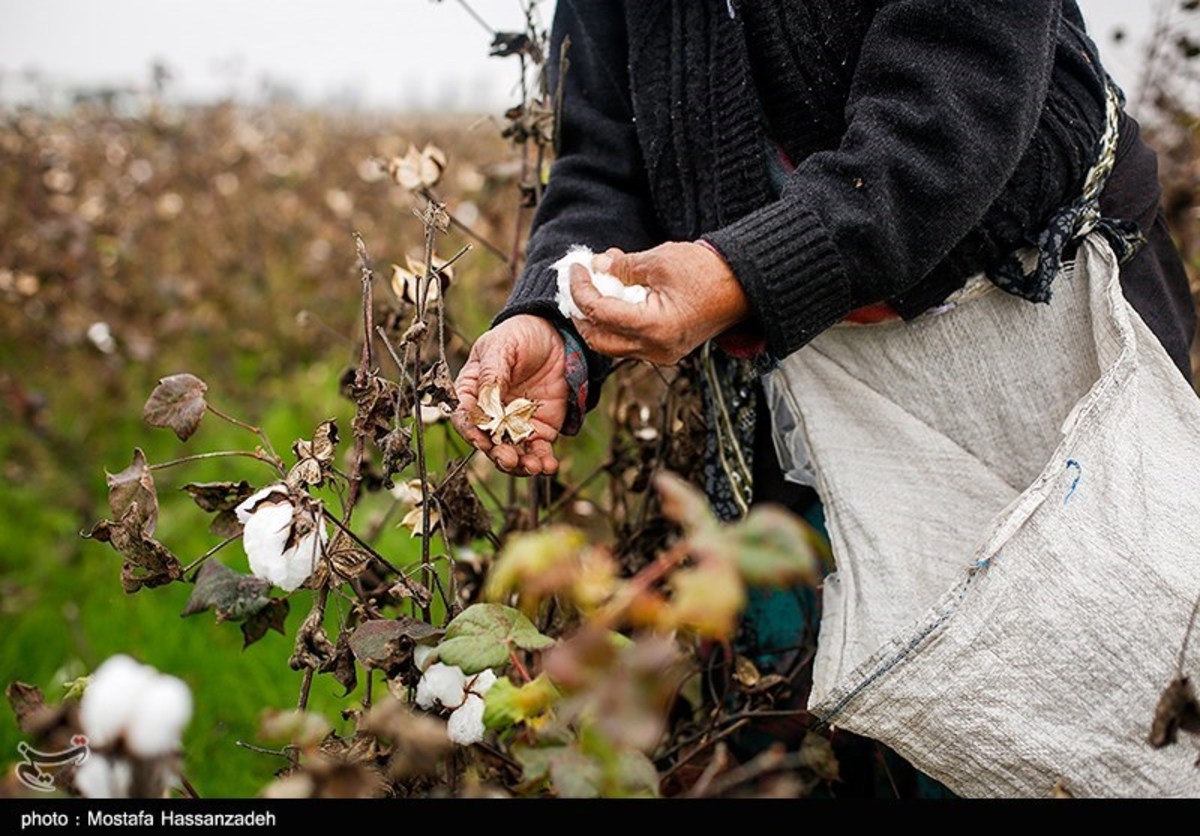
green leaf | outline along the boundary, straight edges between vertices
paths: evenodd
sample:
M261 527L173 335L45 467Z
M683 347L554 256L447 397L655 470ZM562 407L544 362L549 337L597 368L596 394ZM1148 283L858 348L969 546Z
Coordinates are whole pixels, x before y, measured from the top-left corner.
M613 797L659 797L659 775L652 761L642 752L635 750L624 750L616 755L615 772L616 786L609 786L606 795Z
M512 647L537 651L553 645L555 640L540 633L526 616L514 608L498 604L475 604L465 610L447 626L444 640L438 646L439 658L447 664L459 666L466 674L477 673L485 669L499 667L507 663Z
M519 687L506 678L499 678L486 693L485 700L484 724L488 728L498 729L512 726L541 714L561 698L561 694L546 675L542 674L532 681Z
M211 609L215 611L217 622L243 620L261 611L270 601L269 593L271 582L237 572L215 559L210 559L198 570L194 588L180 616L186 617Z
M513 755L522 766L524 780L531 783L548 779L559 797L568 798L600 798L603 779L603 768L601 764L585 755L574 745L540 748L514 747Z
M728 552L734 559L745 581L750 585L784 587L800 582L815 584L820 576L819 560L813 546L811 529L797 516L780 507L765 505L755 507L745 519L727 528L723 533Z

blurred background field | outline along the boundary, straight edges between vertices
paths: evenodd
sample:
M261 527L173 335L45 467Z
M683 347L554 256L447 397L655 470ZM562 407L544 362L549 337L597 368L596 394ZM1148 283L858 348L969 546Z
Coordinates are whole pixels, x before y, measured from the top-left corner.
M493 120L471 114L407 115L376 108L317 107L290 96L185 103L173 94L168 63L132 85L56 89L40 103L0 104L0 678L38 684L56 701L68 682L115 652L127 652L188 681L196 696L196 716L187 733L187 774L203 796L246 795L260 788L283 762L235 747L235 739L253 740L261 708L294 706L301 676L284 665L292 639L273 633L243 652L241 632L206 615L179 623L188 590L181 585L125 596L118 581L119 559L107 548L77 536L106 513L104 472L123 469L137 445L155 462L193 451L246 447L244 432L210 420L187 445L141 423L141 406L158 377L189 370L208 381L213 405L264 427L281 451L330 416L348 426L353 406L338 396L338 379L355 358L360 279L350 232L361 232L382 274L420 250L422 231L409 193L391 182L374 162L431 141L448 152L449 164L438 190L453 214L507 248L521 221L514 210L519 166ZM1191 22L1148 44L1163 75L1146 77L1136 105L1161 155L1167 213L1195 281L1200 277L1200 161ZM508 293L509 270L499 258L478 246L462 261L447 299L457 363ZM258 462L209 464L159 475L163 514L158 536L187 562L217 542L188 498L174 488L185 482L236 477L264 481ZM416 553L408 533L384 519L391 502L385 493L368 496L360 513L380 523L380 550L406 561ZM604 429L595 425L574 447L568 469L594 462ZM20 737L9 712L0 710L0 764L10 760ZM435 457L445 458L456 445L445 422L429 429ZM311 705L331 717L341 705L318 678ZM440 249L446 256L470 240L453 231ZM242 570L246 559L235 545L221 559ZM1153 37L1157 22L1148 18L1137 31ZM307 607L296 601L289 624L293 627ZM457 14L455 26L474 25Z

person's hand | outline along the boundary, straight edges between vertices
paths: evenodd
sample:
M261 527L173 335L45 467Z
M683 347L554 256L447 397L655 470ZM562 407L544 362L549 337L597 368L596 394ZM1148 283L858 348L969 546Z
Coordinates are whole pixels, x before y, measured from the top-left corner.
M546 319L531 315L518 315L504 321L478 338L455 383L459 406L451 419L462 437L485 453L503 470L522 476L555 473L559 464L552 447L566 418L568 390L563 339L556 327ZM489 383L498 385L503 403L507 404L520 396L540 403L533 418L534 434L519 446L510 443L494 444L489 435L474 425L468 416L477 401L480 389Z
M650 288L646 301L640 305L601 295L581 265L572 266L570 276L572 297L587 319L573 319L574 325L592 350L613 357L630 357L661 365L673 365L698 346L744 320L750 313L749 300L723 257L700 243L667 243L642 252L627 254L613 248L593 258L593 269L611 273L627 285L640 284Z

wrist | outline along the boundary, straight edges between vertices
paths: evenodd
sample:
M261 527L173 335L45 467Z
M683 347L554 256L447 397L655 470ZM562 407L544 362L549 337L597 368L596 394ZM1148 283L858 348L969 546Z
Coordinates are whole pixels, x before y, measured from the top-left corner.
M752 309L749 299L729 264L721 253L709 242L702 239L692 242L698 246L705 268L705 274L713 278L707 283L710 289L709 303L711 307L714 335L719 334L744 322L752 315Z

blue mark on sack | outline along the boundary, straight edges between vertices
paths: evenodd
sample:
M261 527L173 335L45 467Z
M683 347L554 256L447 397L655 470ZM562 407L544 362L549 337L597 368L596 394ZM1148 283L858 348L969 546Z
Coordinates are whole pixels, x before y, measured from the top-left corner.
M1066 468L1069 470L1074 469L1075 475L1063 500L1064 505L1067 503L1078 487L1082 474L1082 468L1078 461L1069 458L1066 463Z

